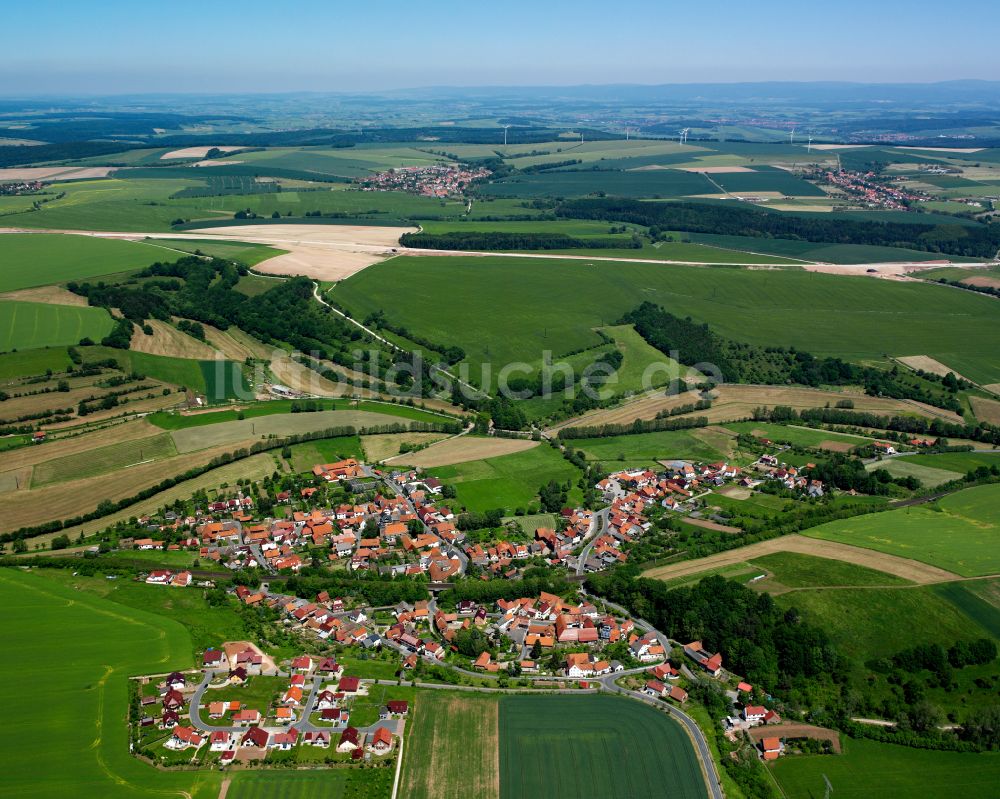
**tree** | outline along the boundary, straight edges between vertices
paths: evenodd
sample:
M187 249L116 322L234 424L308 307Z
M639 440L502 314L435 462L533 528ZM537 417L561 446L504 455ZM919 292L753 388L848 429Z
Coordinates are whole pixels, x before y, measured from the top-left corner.
M532 660L537 662L541 658L543 651L542 646L540 640L536 639L531 648L530 654Z

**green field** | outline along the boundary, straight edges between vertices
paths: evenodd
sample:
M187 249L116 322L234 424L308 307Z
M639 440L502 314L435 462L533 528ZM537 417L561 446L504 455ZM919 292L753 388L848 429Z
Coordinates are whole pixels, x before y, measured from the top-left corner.
M284 253L286 251L261 244L255 244L244 242L232 242L208 240L172 239L158 239L152 240L151 246L166 247L191 253L198 251L206 255L240 262L247 266L252 267L263 261ZM177 253L177 257L182 257L183 253ZM269 285L274 285L274 281L268 281ZM161 254L161 258L168 257Z
M834 355L856 360L881 359L885 353L923 353L951 365L961 359L962 373L982 383L1000 381L1000 367L994 355L1000 345L1000 327L991 298L922 283L904 283L785 270L753 270L626 263L520 259L497 257L466 259L455 257L404 257L374 265L338 284L329 296L361 319L374 310L386 310L393 322L433 341L453 342L464 348L474 376L482 363L492 363L494 375L507 362L540 363L543 351L551 351L554 358L602 343L594 329L613 323L644 300L661 304L672 313L708 323L723 336L764 346L791 345L821 355ZM448 303L449 313L440 314L441 303Z
M816 447L825 442L835 442L848 444L852 446L862 446L871 443L873 439L858 435L842 434L825 430L803 427L753 422L726 423L725 428L738 433L744 433L767 438L773 441L786 442L795 446L808 447Z
M104 474L151 460L166 458L175 455L177 451L169 434L162 433L151 437L119 443L82 452L43 462L33 467L31 484L32 488Z
M578 470L562 457L560 453L544 444L531 449L509 455L430 469L430 473L455 487L458 502L472 512L500 508L512 511L518 507L525 507L535 501L540 487L552 480L562 483L569 481L574 485L569 493L570 505L580 499L576 482L579 476Z
M275 771L262 775L251 772L234 772L226 799L387 799L391 794L394 770L387 768L377 768L364 770L342 768L336 769L293 770Z
M48 370L55 372L65 371L71 364L66 347L54 347L19 351L0 355L0 380L6 381L21 377L41 375Z
M162 249L136 242L56 234L7 234L0 237L0 292L71 281L80 281L98 276L142 268L165 257Z
M16 349L26 349L76 344L84 337L99 341L112 330L112 318L106 310L101 308L46 304L42 303L2 300L0 304L0 352L7 352Z
M706 787L690 741L679 724L641 703L603 695L539 697L509 696L501 699L499 721L501 799L519 799L544 796L550 799L577 799L582 796L599 796L606 799L660 799L665 796L681 799L706 796Z
M995 465L1000 467L1000 453L974 452L947 452L935 454L924 454L906 457L904 460L914 464L965 474L982 466L991 467Z
M928 506L918 506L827 523L804 532L809 536L863 547L928 563L964 576L976 576L1000 572L1000 485L992 484L965 489Z
M894 575L850 563L791 552L781 552L755 558L752 563L769 571L774 576L767 581L762 581L766 587L768 582L776 582L788 588L808 588L838 586L881 586L906 585L910 582Z
M920 480L923 486L932 488L963 477L964 473L942 469L930 465L926 459L921 459L917 456L901 458L891 458L869 464L866 468L870 471L877 469L884 469L896 477L904 477L913 476Z
M1000 639L1000 579L989 579L947 583L934 586L935 593L953 604L995 638Z
M879 657L888 657L905 648L933 640L943 643L985 637L988 633L952 602L942 598L930 587L873 588L857 588L801 590L775 596L775 602L783 608L794 607L802 612L829 634L832 640L845 655L860 662Z
M568 442L576 449L582 450L589 459L599 461L609 469L617 469L636 466L653 466L660 460L688 460L713 462L723 457L721 452L708 444L698 435L700 431L679 430L625 435L590 439L574 439Z
M321 463L329 463L352 457L360 460L364 460L363 450L360 438L356 436L346 436L336 438L317 440L291 446L292 455L290 463L294 472L303 472L311 470L313 465Z
M113 358L127 371L135 372L160 381L183 387L205 396L210 403L232 398L246 398L252 396L243 376L241 365L237 362L224 360L212 361L202 361L114 349L100 346L86 347L82 351L86 362Z
M824 773L833 785L833 796L839 799L921 799L933 796L993 796L1000 781L1000 753L971 754L923 750L865 740L852 740L843 735L844 753L838 756L798 756L782 758L771 768L787 799L819 799L824 796L825 786L823 779Z

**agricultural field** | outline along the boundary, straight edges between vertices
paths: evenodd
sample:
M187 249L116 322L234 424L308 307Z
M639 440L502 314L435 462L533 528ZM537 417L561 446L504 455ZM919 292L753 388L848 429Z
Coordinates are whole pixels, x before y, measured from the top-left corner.
M138 242L56 234L0 234L0 263L4 263L0 275L0 292L72 281L81 281L104 275L142 268L165 257L161 249Z
M832 451L840 451L869 444L875 439L859 435L837 433L825 430L792 425L781 425L756 422L737 422L726 424L724 428L739 434L749 434L759 438L767 438L773 442L788 443L796 446L825 449Z
M507 455L434 468L430 471L434 476L455 487L458 503L472 511L483 511L502 507L510 512L519 507L526 507L536 500L539 488L553 479L559 483L572 482L568 500L571 505L580 500L579 489L575 486L580 473L555 450L544 443L531 449Z
M645 466L659 468L658 461L687 460L712 462L724 457L723 453L705 441L701 434L703 429L654 432L588 439L573 439L568 442L576 449L582 450L588 459L601 462L607 469L619 469Z
M362 443L365 455L364 459L371 463L378 462L386 458L399 455L401 446L406 445L426 446L444 438L446 434L436 433L418 433L379 434L365 436Z
M523 439L513 439L465 435L459 437L455 437L417 452L400 455L392 459L393 463L405 464L412 467L426 469L434 469L474 461L497 458L533 449L539 446L539 442Z
M927 463L925 458L922 463L918 456L912 456L886 459L869 464L866 468L870 471L877 469L884 469L895 477L914 477L920 480L923 486L934 488L938 486L963 477L965 473L938 468Z
M37 348L29 350L0 354L0 384L20 378L43 374L50 369L55 373L65 371L72 363L65 347L54 347L50 348Z
M612 799L659 799L664 796L686 799L706 796L706 787L692 745L680 724L640 703L604 695L588 696L511 696L501 699L499 718L501 799L542 796L554 799L575 799L589 794ZM606 768L611 757L617 768Z
M500 794L498 732L498 699L494 696L426 690L418 692L409 716L401 782L402 795L414 799L464 799L471 796L483 799L498 799Z
M812 755L782 758L770 768L787 799L817 799L825 794L824 774L829 779L837 799L921 799L928 796L963 795L989 795L1000 780L1000 753L967 754L917 749L865 740L856 740L844 738L844 754L837 756Z
M291 446L291 458L287 460L294 472L298 473L310 471L314 465L322 463L329 463L353 457L359 460L364 460L364 452L361 438L357 436L342 436L340 437L317 440Z
M111 332L113 324L112 318L106 310L101 308L69 306L6 300L0 300L0 352L75 344L84 338L99 340Z
M1000 485L976 486L950 495L934 503L827 523L808 530L805 534L812 538L844 543L921 561L964 576L976 576L1000 572Z
M376 310L390 310L393 321L430 340L453 342L464 348L474 376L485 362L491 364L493 374L512 361L538 363L547 349L557 362L565 354L601 344L595 328L614 324L623 314L646 300L661 304L672 313L708 323L723 336L764 346L793 345L819 355L834 355L854 360L881 359L884 353L924 352L984 384L1000 380L994 353L1000 344L1000 329L991 298L922 283L905 283L786 270L756 270L522 258L486 257L398 257L372 266L337 285L329 296L359 319ZM442 302L450 304L447 316L438 313ZM462 303L449 302L460 295Z
M168 433L155 436L88 450L77 454L42 462L34 467L32 474L32 488L68 481L76 480L123 469L148 461L172 457L177 451Z

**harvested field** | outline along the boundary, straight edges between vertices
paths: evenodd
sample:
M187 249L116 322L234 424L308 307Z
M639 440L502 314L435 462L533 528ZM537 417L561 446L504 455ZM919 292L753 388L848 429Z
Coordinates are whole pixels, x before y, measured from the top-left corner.
M713 407L706 411L696 411L690 416L704 416L713 423L743 420L750 417L755 407L783 405L798 409L822 407L828 402L832 405L839 399L851 398L857 411L870 411L884 414L903 413L915 413L926 417L943 419L950 422L961 423L961 418L957 414L914 401L872 397L862 394L797 387L787 387L726 384L714 389ZM590 426L609 424L628 424L637 419L651 420L661 411L674 408L694 401L690 394L668 396L658 393L639 398L617 407L594 411L561 423L550 430L555 431L565 427Z
M291 359L284 351L275 350L270 363L270 370L282 384L296 391L322 397L341 397L347 395L353 395L356 391L364 396L375 396L372 392L366 389L356 389L350 385L331 381L309 368Z
M686 561L655 568L643 573L645 577L667 580L744 562L763 555L781 552L792 552L851 563L891 574L919 584L927 584L953 581L960 578L955 573L913 560L858 547L791 534L703 558Z
M680 167L681 171L704 174L720 174L743 173L753 172L756 171L748 167L733 165L727 166L723 165L720 166Z
M44 287L27 288L0 294L0 299L7 300L17 300L27 302L37 302L58 305L87 306L88 302L85 297L75 294L59 286L42 286Z
M219 445L233 446L238 442L259 440L273 434L279 437L345 426L357 427L383 425L404 422L400 417L366 411L342 410L292 414L277 414L242 420L231 421L205 426L174 430L171 434L179 453L187 453Z
M962 375L954 372L954 370L937 360L928 356L922 355L899 357L895 359L901 363L915 370L920 370L941 376L945 376L950 372L955 373L957 377L964 379Z
M188 469L207 463L214 457L254 443L251 439L193 452L97 476L6 495L4 503L4 513L0 519L0 531L10 531L56 519L70 518L92 511L105 499L114 501L131 496L143 489L158 483L165 477L178 474ZM125 518L136 514L132 510ZM272 469L274 462L268 459Z
M769 725L752 728L748 733L754 742L758 742L767 737L794 738L810 738L818 740L826 740L831 742L834 752L840 755L842 748L838 731L809 724L795 723L784 723L775 725Z
M721 524L705 519L687 517L683 520L688 524L715 531L735 534L742 532L741 528Z
M285 243L284 247L289 248L294 247L292 252L270 259L258 265L257 270L266 274L295 276L302 275L325 281L340 281L381 260L384 256L370 252L332 251L325 247L307 244L293 245Z
M363 436L362 445L368 462L377 462L390 457L398 455L400 451L400 447L403 443L414 444L429 444L441 440L446 434L432 433L402 433L398 434L386 434Z
M1000 279L994 277L982 276L963 278L960 282L967 285L981 287L1000 289Z
M95 448L152 436L162 431L144 418L114 425L107 428L66 438L51 440L42 444L18 449L0 454L0 469L6 470L28 467L50 460L89 451Z
M1000 425L1000 403L999 401L972 396L969 399L974 413L977 419L995 425Z
M220 352L228 359L238 362L245 362L247 358L257 358L270 359L271 349L253 339L245 334L237 339L234 329L223 331L206 324L202 324L208 344Z
M420 468L430 468L486 459L524 451L536 447L540 443L531 440L461 436L447 440L414 454L409 454L388 459L394 461L404 461L408 465Z
M167 152L161 156L161 160L182 159L203 159L210 150L216 150L227 153L237 151L246 148L235 146L193 146ZM223 163L232 163L227 161Z
M401 795L414 799L464 799L471 796L480 799L498 799L500 794L498 724L498 699L493 696L457 695L435 691L418 692L409 723L414 726L407 739L402 768Z
M146 323L153 329L153 335L146 335L140 327L135 326L129 348L133 351L156 355L198 360L213 360L217 355L216 351L210 346L178 330L165 322L149 318Z
M101 519L85 523L62 531L74 539L81 533L89 535L121 520L126 520L133 516L154 512L161 507L172 503L177 500L187 500L198 490L218 488L223 483L234 484L238 479L245 478L259 480L275 471L275 461L269 453L261 453L239 461L221 466L193 479L186 481L151 498L135 504L121 511ZM30 539L33 542L46 543L61 532Z
M856 445L847 442L829 441L824 441L819 444L819 449L835 452L842 452L840 453L850 452Z
M120 472L156 460L166 459L178 453L168 433L161 434L93 449L84 452L45 461L35 466L32 473L31 488L35 489L56 483L65 483L111 472Z
M0 182L22 181L63 180L90 179L107 177L107 175L117 167L21 167L0 169Z

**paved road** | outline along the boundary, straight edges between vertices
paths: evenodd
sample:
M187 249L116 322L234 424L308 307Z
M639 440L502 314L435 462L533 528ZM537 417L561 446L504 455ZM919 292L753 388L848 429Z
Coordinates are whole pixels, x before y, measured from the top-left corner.
M578 557L578 561L575 574L580 575L584 573L585 564L590 555L596 539L602 531L606 529L610 507L606 507L594 513L591 525L591 529L585 539L587 543Z

